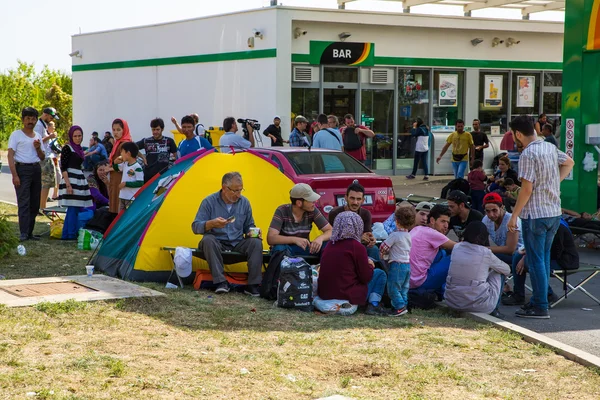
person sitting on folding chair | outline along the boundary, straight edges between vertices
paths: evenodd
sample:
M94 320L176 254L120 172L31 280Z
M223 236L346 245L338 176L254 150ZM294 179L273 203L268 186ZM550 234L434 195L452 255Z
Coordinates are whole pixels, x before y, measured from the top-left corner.
M573 236L564 220L562 219L552 244L550 257L551 259L551 270L555 271L560 270L571 270L579 268L579 257ZM527 307L525 300L525 283L527 270L527 262L524 248L515 255L513 262L513 270L514 284L511 305L523 305ZM548 301L550 304L558 300L558 296L553 292L552 288L548 285Z

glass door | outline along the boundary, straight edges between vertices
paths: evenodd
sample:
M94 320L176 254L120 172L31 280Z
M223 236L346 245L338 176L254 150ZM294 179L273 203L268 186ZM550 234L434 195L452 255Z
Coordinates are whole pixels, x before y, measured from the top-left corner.
M370 167L375 170L385 171L389 171L393 169L394 123L394 90L376 89L363 89L361 92L361 120L363 124L371 129L375 133L375 137L371 140L371 160Z
M327 115L336 115L342 123L346 114L351 114L354 116L356 109L356 89L324 89L323 106L323 113Z

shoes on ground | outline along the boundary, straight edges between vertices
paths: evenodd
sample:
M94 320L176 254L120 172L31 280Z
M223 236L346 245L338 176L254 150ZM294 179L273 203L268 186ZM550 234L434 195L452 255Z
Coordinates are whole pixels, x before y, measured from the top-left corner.
M427 175L423 177L424 182L425 181L429 180L429 175L428 177Z
M505 315L501 313L498 309L499 308L495 308L490 314L490 316L492 316L496 318L503 319L505 318Z
M396 317L400 316L405 315L408 311L406 307L404 307L400 309L392 309L388 314L388 316L392 317Z
M260 295L258 285L247 285L244 291L245 294L255 297L259 297Z
M375 306L369 303L367 306L365 313L367 315L376 316L380 316L387 315L388 311L383 307L381 303L377 306Z
M521 318L540 319L548 319L550 318L548 310L543 310L532 307L530 307L526 309L521 309L517 310L515 314L516 316Z
M407 175L406 178L409 179L415 179L415 176L411 174L412 175Z
M215 291L216 294L221 294L228 293L230 290L229 285L227 281L219 283Z
M30 240L38 241L41 240L41 236L37 235L29 235L28 238Z
M509 306L524 305L525 301L524 297L522 297L513 293L514 294L506 296L501 299L501 303L504 305Z

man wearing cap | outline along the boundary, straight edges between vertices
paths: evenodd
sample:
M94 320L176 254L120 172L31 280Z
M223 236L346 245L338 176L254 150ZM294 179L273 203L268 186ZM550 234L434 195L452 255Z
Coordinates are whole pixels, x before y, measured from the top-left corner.
M376 246L376 240L372 232L372 217L369 210L362 208L364 201L365 191L364 187L357 182L350 185L347 189L345 197L345 205L334 208L329 214L328 217L330 225L333 226L335 219L341 212L350 211L357 213L363 221L364 228L361 239L361 243L366 246L368 256L377 261L380 259L379 254L379 250Z
M295 127L290 134L289 139L289 143L290 147L310 147L312 144L310 138L306 133L306 129L308 121L304 116L299 115L295 118L294 123Z
M221 190L207 197L202 201L192 225L192 233L203 235L198 247L204 254L216 287L215 293L220 294L229 292L229 286L225 277L222 251L233 251L241 253L247 257L248 273L248 284L245 289L245 293L252 296L259 296L258 287L262 279L263 247L261 233L257 237L251 234L251 228L256 228L250 203L242 194L244 190L241 174L237 172L230 172L223 176Z
M267 237L267 241L273 253L280 251L286 251L293 256L299 256L313 254L320 254L324 242L328 241L332 232L332 227L314 204L320 197L309 185L302 183L294 185L290 192L291 204L285 204L278 207L275 212L270 225ZM310 234L313 223L323 233L310 242Z
M415 226L428 226L428 221L429 211L434 207L433 203L422 201L424 202L419 202L415 208L416 212ZM389 234L397 230L395 219L395 214L391 214L383 223L385 231ZM402 207L401 203L397 203L397 207Z
M56 119L56 120L60 119L55 109L51 107L43 108L43 113L35 125L34 130L42 139L42 150L44 151L45 157L40 163L42 172L42 185L40 199L40 208L45 210L47 202L50 189L54 187L56 182L56 171L53 159L55 156L51 148L50 143L53 139L57 137L57 133L48 133L48 123Z
M468 203L468 198L465 193L459 190L454 190L448 196L448 208L450 209L451 215L449 229L453 230L460 241L462 235L468 224L474 221L482 221L483 215L479 211L471 209Z
M275 116L273 120L273 124L269 125L263 132L263 134L271 139L271 147L282 147L284 142L284 141L281 135L281 125L280 127L281 120L279 116Z
M30 239L39 241L39 236L34 236L33 231L35 224L35 219L39 211L41 188L41 169L40 162L46 158L41 143L42 137L34 131L39 112L31 107L27 107L22 110L23 129L12 132L8 144L8 161L17 197L20 240L24 241Z

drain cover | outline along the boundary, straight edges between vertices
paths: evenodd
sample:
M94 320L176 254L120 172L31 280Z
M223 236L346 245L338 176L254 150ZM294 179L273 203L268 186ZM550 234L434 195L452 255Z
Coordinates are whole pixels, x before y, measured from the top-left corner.
M54 282L52 283L48 283L28 284L9 286L0 287L0 289L12 295L20 297L35 297L65 294L83 293L90 292L95 292L96 290L74 282Z

